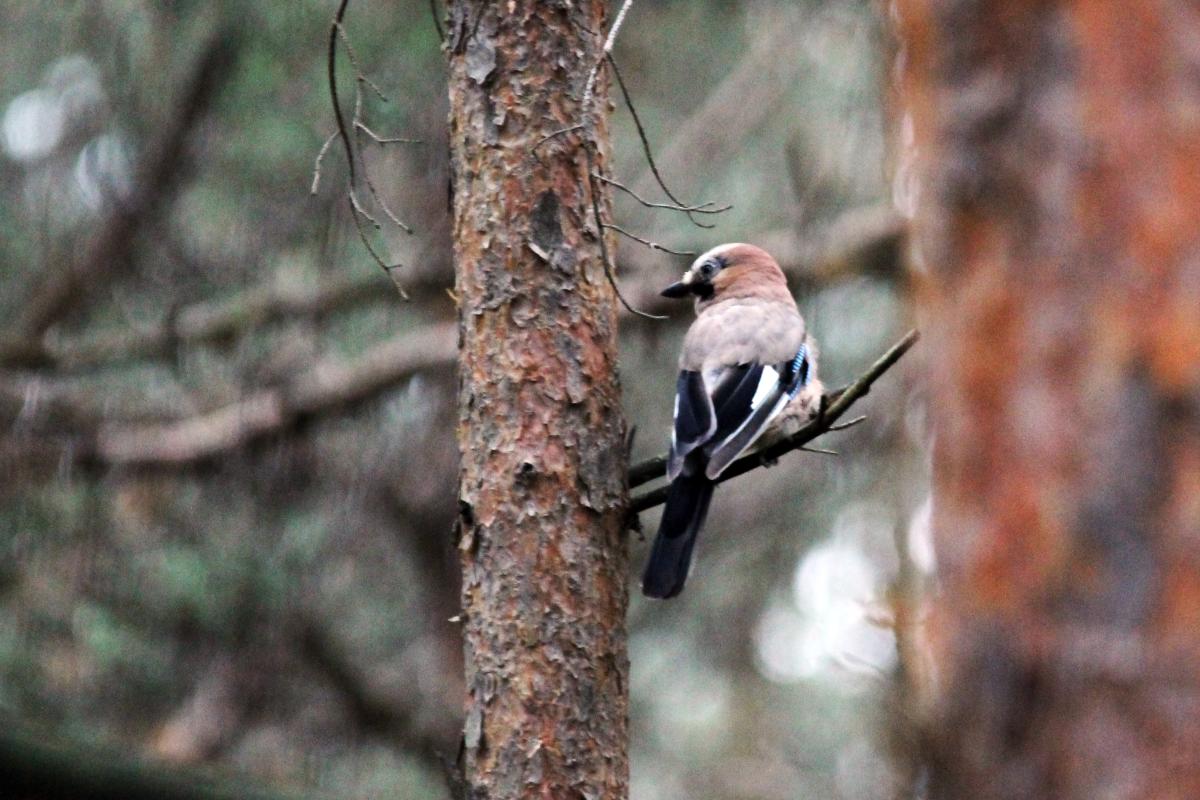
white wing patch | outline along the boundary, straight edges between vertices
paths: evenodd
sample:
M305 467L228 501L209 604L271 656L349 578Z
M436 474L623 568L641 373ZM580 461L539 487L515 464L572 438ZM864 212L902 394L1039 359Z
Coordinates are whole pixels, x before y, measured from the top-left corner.
M755 411L762 403L766 399L776 390L779 384L779 374L772 366L764 366L761 373L760 380L753 397L751 401L751 409Z
M673 422L678 419L680 402L678 393L676 394L674 399L673 418L672 416ZM672 451L675 451L677 443L675 426L673 423L671 431L671 447Z

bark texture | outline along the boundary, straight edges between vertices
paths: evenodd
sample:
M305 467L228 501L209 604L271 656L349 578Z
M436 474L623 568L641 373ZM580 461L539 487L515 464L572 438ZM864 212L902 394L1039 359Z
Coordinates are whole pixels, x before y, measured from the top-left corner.
M917 261L928 279L935 430L933 523L943 587L928 625L938 684L925 719L933 798L1200 798L1200 333L1200 14L1185 0L1132 3L976 0L897 0L893 8L899 31L898 131L910 134L899 178L914 177Z
M473 798L624 798L627 784L627 661L624 618L627 601L627 559L622 520L627 503L625 437L616 370L617 312L593 222L585 133L545 137L584 118L580 103L589 71L601 56L605 4L597 0L561 4L517 0L505 4L454 2L450 3L450 140L454 187L454 242L460 333L460 521L467 698L463 758L468 795ZM607 94L603 79L597 88L594 136L601 164L607 147Z

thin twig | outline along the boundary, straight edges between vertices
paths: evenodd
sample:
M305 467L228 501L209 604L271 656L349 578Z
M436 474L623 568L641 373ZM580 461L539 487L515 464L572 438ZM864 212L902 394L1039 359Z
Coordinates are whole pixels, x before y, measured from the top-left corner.
M697 252L691 251L682 251L669 248L662 245L639 236L615 224L609 223L602 223L603 227L614 231L644 245L652 250L656 250L682 256L695 256Z
M381 137L372 130L363 122L357 120L353 123L357 130L365 134L376 143L381 145L396 144L422 144L424 140L400 137Z
M594 143L589 141L585 145L585 150L588 162L588 180L592 211L606 276L618 299L627 310L636 315L649 319L663 320L668 317L644 312L632 306L626 299L622 293L616 279L615 270L610 257L605 236L605 227L600 210L598 187L595 180L590 177L595 171Z
M413 234L413 229L399 218L391 209L377 190L368 170L364 170L364 180L371 196L392 223L409 234Z
M717 206L712 200L693 206L686 206L673 203L663 203L653 202L645 199L628 186L616 180L597 173L592 173L594 177L626 193L646 208L657 208L682 212L690 212L708 214L719 214L733 209L733 204Z
M539 149L552 139L576 131L583 130L587 127L582 124L575 124L549 133L540 140L531 148L531 152L536 156Z
M335 130L324 142L318 153L314 163L314 168L310 194L315 195L318 191L321 174L322 161L333 142L339 133Z
M438 34L439 42L445 43L445 32L442 24L438 6L438 0L430 0L429 5L434 25Z
M356 81L360 84L365 84L370 87L382 102L390 102L389 98L376 83L367 76L358 59L356 52L353 47L343 25L339 22L337 25L339 34L346 48L348 56L356 73Z
M622 75L614 58L610 52L606 54L608 62L611 66L619 88L633 120L640 139L645 157L653 175L665 195L677 205L686 207L688 205L680 200L670 189L666 184L653 157L652 149L645 129ZM685 212L690 220L698 227L712 229L715 225L701 222L693 217L691 212Z
M347 160L348 172L347 197L356 231L371 257L392 281L403 299L408 300L408 294L395 279L392 272L401 265L387 263L371 243L362 223L365 218L377 231L382 228L377 219L362 206L357 193L356 149L349 130L354 131L355 140L364 133L381 144L387 143L375 134L363 121L363 85L367 86L385 103L388 99L379 86L365 75L354 49L344 28L344 19L349 0L341 0L330 27L327 60L327 69L330 95L337 124L336 135L341 139ZM336 53L339 37L343 43L356 74L354 114L348 129L337 90ZM369 175L365 173L365 180L369 193L391 222L411 234L411 227L402 222L381 197ZM321 160L328 143L318 155L312 188L315 194L319 181ZM360 140L358 150L362 149Z
M742 457L729 466L716 481L720 483L772 463L784 454L802 447L817 437L836 429L843 429L859 422L862 418L850 421L839 428L834 424L855 402L868 394L873 383L893 366L919 339L918 331L911 331L894 345L857 379L837 394L837 399L830 402L823 413L809 422L789 437ZM635 465L629 469L629 486L635 487L665 475L666 456L658 456ZM665 502L668 487L664 486L634 497L631 502L631 511L638 512L652 508Z
M363 218L367 220L376 230L380 230L382 227L378 220L363 207L358 198L357 193L352 187L348 192L348 196L352 210L355 214L355 219Z
M336 75L336 47L344 16L349 0L341 0L330 28L327 59L327 66L329 89L337 126L337 132L342 141L348 165L350 187L355 184L356 171L354 161L352 143L342 111L338 94Z
M392 282L403 300L408 301L410 297L402 285L398 282L393 274L393 270L398 269L403 264L387 264L371 244L357 216L354 217L356 231L371 257Z
M371 196L390 221L410 235L414 232L412 228L403 222L391 209L378 191L372 178L370 170L366 169L364 163L363 178ZM361 84L356 87L356 99L353 123L360 156L364 149L360 135L365 134L379 142L378 138L361 120L363 102ZM374 222L376 221L364 211L362 213ZM380 226L376 222L375 226L378 230ZM404 295L403 289L400 294ZM361 206L357 206L361 211Z
M587 118L591 119L591 108L595 85L599 70L603 64L606 57L610 55L618 33L632 4L632 0L625 0L615 19L603 46L601 55L589 73L586 83L582 101L582 108Z

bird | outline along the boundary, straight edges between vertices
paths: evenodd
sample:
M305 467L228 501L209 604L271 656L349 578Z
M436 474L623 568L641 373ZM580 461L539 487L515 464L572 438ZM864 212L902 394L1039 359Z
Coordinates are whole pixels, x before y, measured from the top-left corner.
M647 597L665 599L679 595L687 579L695 541L703 526L717 479L747 449L785 435L819 411L823 388L817 376L816 349L777 262L764 249L745 243L722 244L697 257L680 280L660 292L667 298L695 298L696 317L685 336L679 362L667 474L670 484L660 525L644 570L641 587Z

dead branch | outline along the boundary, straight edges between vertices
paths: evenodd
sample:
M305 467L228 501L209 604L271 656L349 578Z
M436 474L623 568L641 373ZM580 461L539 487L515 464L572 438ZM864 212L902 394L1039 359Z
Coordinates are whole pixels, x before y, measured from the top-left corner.
M855 381L843 389L826 395L825 411L790 436L738 459L718 479L719 484L755 469L773 464L782 455L800 448L820 436L832 430L838 419L860 399L868 394L873 383L893 366L918 340L918 332L911 331L884 354ZM667 458L663 455L642 462L629 469L629 485L634 488L665 475ZM666 498L668 488L664 486L634 497L631 502L631 511L636 513L662 504Z
M630 239L638 242L650 249L681 256L693 256L698 255L693 251L683 251L670 248L637 235L613 223L602 223L602 227L613 231Z
M375 230L381 230L381 224L362 204L357 194L358 174L356 163L361 157L363 133L378 144L415 143L419 141L398 137L384 138L374 133L366 123L363 114L364 103L363 87L368 86L384 103L388 99L379 86L367 76L362 68L344 27L344 20L349 0L341 0L330 25L327 52L327 72L329 93L337 127L335 133L342 143L348 171L346 194L352 220L359 238L374 262L393 282L402 298L408 301L409 295L392 274L400 265L387 263L372 243L363 222L369 223ZM337 86L337 44L339 40L343 42L348 57L355 71L355 98L353 116L348 126L342 109ZM414 231L390 209L377 190L364 164L363 179L372 198L392 224L410 234ZM323 146L315 161L312 192L316 192L320 182L321 164L327 146ZM355 134L352 142L350 130Z
M667 185L654 158L648 136L616 61L609 51L606 58L612 69L623 98L633 120L642 146L644 156L651 172L661 190L677 206L687 208L685 204L677 197ZM701 228L714 228L714 224L700 222L693 216L694 210L683 211L691 222Z
M717 206L714 202L710 201L691 206L685 206L674 203L660 203L647 200L632 189L616 180L598 173L593 173L593 178L600 180L616 188L630 196L645 208L672 210L687 213L716 214L723 213L732 209L734 205Z
M642 311L631 305L622 292L616 278L616 268L610 254L605 233L605 225L600 208L598 186L593 176L596 172L596 157L594 151L594 140L589 138L584 147L588 161L588 185L590 196L590 204L601 252L601 256L605 270L606 278L623 307L628 311L638 317L660 320L667 317Z
M780 24L767 31L767 35L758 38L742 59L686 121L675 129L656 162L667 173L674 174L692 164L711 163L736 149L737 143L761 127L762 122L776 112L782 99L802 73L805 66L804 59L795 57L797 32L795 26ZM649 194L657 183L653 170L648 170L631 184L640 194ZM738 108L738 124L724 124L730 108Z
M603 45L600 58L589 72L581 104L585 115L590 121L592 100L594 95L595 83L605 59L610 56L618 34L632 5L632 0L625 0L616 16Z
M170 322L147 331L126 331L102 334L78 341L56 343L25 339L0 340L0 368L85 370L140 358L165 357L175 347L217 342L291 316L313 317L385 298L377 277L360 276L314 288L282 289L268 286L249 289L243 294L225 300L205 301L179 309ZM802 246L790 232L762 234L754 239L777 256L791 286L802 296L851 277L868 276L895 281L904 279L900 259L905 231L904 221L888 206L872 206L847 211L814 237L816 242ZM622 272L638 276L624 300L647 312L663 312L680 309L677 303L658 297L659 281L652 280L661 267L639 248L621 255ZM439 274L417 276L408 288L413 299L426 304L442 296L448 279ZM595 171L593 179L612 184L612 180Z

